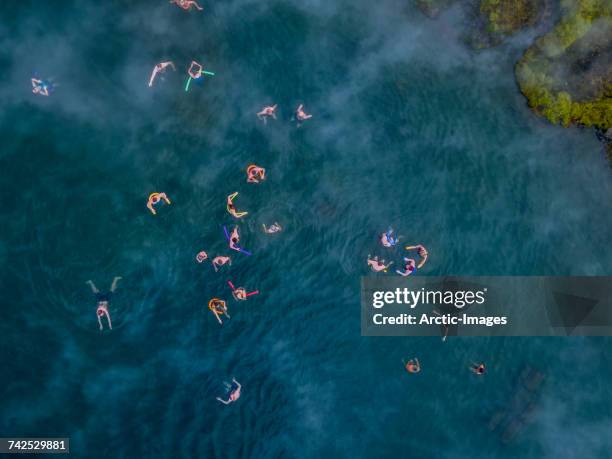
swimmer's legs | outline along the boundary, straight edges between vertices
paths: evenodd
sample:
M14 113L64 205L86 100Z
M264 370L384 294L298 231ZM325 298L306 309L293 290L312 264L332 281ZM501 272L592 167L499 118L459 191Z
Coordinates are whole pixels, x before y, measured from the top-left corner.
M122 279L122 277L116 276L118 277L114 277L110 288L110 292L114 292L116 289L118 281Z
M89 281L86 281L86 284L90 285L91 288L93 293L95 294L99 293L99 291L95 285L91 280L87 280Z

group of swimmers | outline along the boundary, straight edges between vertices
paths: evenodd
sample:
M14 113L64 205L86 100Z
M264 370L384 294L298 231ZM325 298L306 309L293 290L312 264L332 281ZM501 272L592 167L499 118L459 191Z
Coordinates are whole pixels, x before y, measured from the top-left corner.
M415 259L406 257L403 258L404 265L402 270L396 270L396 273L404 277L408 276L416 272L417 269L422 269L428 258L428 253L426 249L423 245L419 244L414 246L406 246L404 250L411 251L415 251L420 258L418 265ZM367 263L371 270L375 272L388 272L388 270L394 262L392 261L388 263L383 259L381 259L377 256L368 255ZM399 244L400 236L394 236L394 231L390 227L386 232L381 234L380 239L382 245L387 248L391 248L396 246Z

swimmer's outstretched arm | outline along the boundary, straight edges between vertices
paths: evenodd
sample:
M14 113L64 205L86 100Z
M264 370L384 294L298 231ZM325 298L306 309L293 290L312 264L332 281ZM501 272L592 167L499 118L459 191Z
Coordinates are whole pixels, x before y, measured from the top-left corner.
M118 281L122 279L123 278L119 276L115 276L113 280L109 291L114 292L116 289Z
M232 381L236 384L238 389L241 389L241 384L234 378L232 378Z
M231 399L229 399L226 401L220 398L221 397L216 397L216 399L226 405L227 405L231 403Z
M168 204L171 204L171 202L165 193L161 193L159 196Z
M147 204L147 208L151 211L153 215L156 215L156 211L153 206L150 200Z
M113 330L112 329L112 324L111 319L109 314L108 313L104 315L106 316L108 323L109 329Z
M91 288L93 293L95 294L99 293L99 291L95 285L91 280L87 280L89 281L86 281L86 284L90 285Z

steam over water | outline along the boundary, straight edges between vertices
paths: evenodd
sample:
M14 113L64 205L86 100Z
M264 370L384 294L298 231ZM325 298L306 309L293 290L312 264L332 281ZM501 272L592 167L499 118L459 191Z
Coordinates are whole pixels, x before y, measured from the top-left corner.
M160 1L20 2L0 9L0 126L2 306L1 329L0 436L71 437L71 456L92 458L197 457L317 458L324 457L514 458L609 458L612 403L610 339L425 339L360 337L359 277L368 274L365 257L376 254L400 263L403 251L381 248L376 235L393 225L406 243L424 243L431 257L419 275L609 275L612 258L612 179L600 146L591 131L553 127L530 113L515 84L512 67L528 42L526 35L496 49L475 53L461 44L461 15L454 9L432 22L407 1L202 1L204 12L189 12ZM490 416L512 399L520 371L529 365L547 375L534 417L512 444L505 445L486 428ZM210 265L195 263L195 253L229 254L221 226L234 224L225 209L225 196L239 190L236 207L250 213L240 224L241 242L254 256L233 255L233 265L216 274ZM99 332L88 278L105 290L114 276L123 276L110 307L114 330ZM185 70L193 58L217 75L184 91ZM205 305L211 297L227 298L232 318L220 327ZM215 401L233 375L242 383L242 398L227 407ZM31 94L30 77L54 78L56 91L49 99ZM173 202L152 216L145 207L148 194L164 190ZM146 84L155 62L174 60L178 71L167 71L151 90ZM268 179L261 185L246 184L244 170L251 162L266 167ZM240 304L232 300L227 280L261 293ZM262 124L254 114L271 102L279 104L278 120ZM299 102L315 117L298 128L290 118ZM419 375L407 375L400 360L417 356L423 368ZM467 370L472 361L487 362L488 375L478 379ZM283 233L264 235L261 223L283 225Z

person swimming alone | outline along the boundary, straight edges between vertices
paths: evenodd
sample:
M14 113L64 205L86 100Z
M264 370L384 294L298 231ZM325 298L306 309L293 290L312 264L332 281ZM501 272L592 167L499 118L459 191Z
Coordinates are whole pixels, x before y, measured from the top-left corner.
M226 204L228 213L236 218L241 218L247 215L249 213L247 212L238 212L234 204L233 205L233 201L239 194L238 192L234 192L227 197Z
M485 365L484 363L472 363L470 370L474 373L478 375L484 375L486 370Z
M421 257L421 260L417 266L418 269L422 269L421 268L425 263L426 262L428 257L428 253L424 246L419 244L420 245L412 246L406 246L405 249L408 250L417 250L418 255Z
M156 77L158 73L160 73L164 72L167 67L171 67L172 69L176 71L176 67L174 65L172 61L165 61L167 62L163 62L156 64L151 74L148 86L152 87L153 84Z
M200 251L196 256L196 261L199 263L201 263L208 259L208 254L204 251Z
M220 324L224 324L220 316L225 316L229 319L231 318L228 313L226 301L217 298L213 298L208 302L208 307L213 313Z
M296 117L298 121L298 122L302 122L312 118L313 115L309 114L306 113L303 108L304 108L303 104L301 104L297 107L296 112Z
M191 9L191 7L194 7L199 10L203 10L203 8L199 6L197 2L194 0L170 0L170 4L175 4L186 11Z
M405 257L404 260L406 263L403 271L397 270L396 269L396 273L400 274L401 276L406 277L412 274L416 271L416 263L414 259L412 259Z
M97 307L96 314L98 321L100 330L103 330L103 326L101 318L105 317L107 321L109 329L113 330L112 329L112 325L110 315L108 308L112 295L116 289L118 281L122 279L122 277L115 277L112 282L109 292L103 293L100 292L95 285L91 279L86 282L89 286L90 284L91 289L95 296L97 301Z
M241 384L234 378L232 378L232 384L224 383L227 391L231 391L229 395L228 400L224 400L217 396L216 399L226 405L227 405L238 400L241 394Z
M218 268L226 264L232 265L231 264L231 258L227 256L217 256L211 261L216 273L218 270Z
M53 88L50 82L35 78L31 78L32 89L32 93L44 96L49 96Z
M264 224L262 224L263 228L263 231L268 234L271 234L276 233L282 231L282 227L276 222L273 223L273 224L268 227Z
M378 272L382 271L386 272L389 267L393 264L393 260L387 265L385 265L385 260L379 260L377 256L376 256L372 258L369 254L367 262L370 267L374 272Z
M247 167L246 173L247 171L247 182L252 183L259 183L265 180L265 168L260 167L252 164Z
M403 362L407 371L410 373L416 373L420 372L421 369L420 364L417 358L415 358L410 360L406 363L407 362Z
M276 120L276 116L275 112L277 107L277 103L273 105L264 107L261 111L256 114L259 119L264 121L264 124L267 123L267 117L271 117Z
M149 196L147 204L147 208L151 211L153 215L156 215L156 211L154 207L156 205L163 201L167 204L171 204L171 202L168 198L166 194L162 192L154 192L149 195Z

